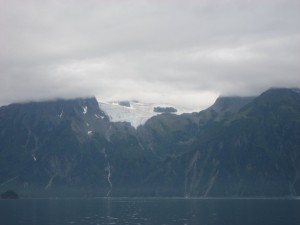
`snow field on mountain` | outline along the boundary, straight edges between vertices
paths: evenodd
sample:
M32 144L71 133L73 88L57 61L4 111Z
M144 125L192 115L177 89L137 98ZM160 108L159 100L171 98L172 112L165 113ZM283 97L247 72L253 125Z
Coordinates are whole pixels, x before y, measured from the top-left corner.
M177 110L176 114L180 114L185 113L199 111L175 106L166 104L161 104L143 103L136 101L125 102L130 104L126 106L119 102L99 102L99 106L101 110L103 110L108 117L109 117L111 122L130 122L133 127L137 128L138 126L144 124L149 118L162 113L154 112L154 108L157 107L161 107L163 108L168 107L172 107L176 109L178 109Z

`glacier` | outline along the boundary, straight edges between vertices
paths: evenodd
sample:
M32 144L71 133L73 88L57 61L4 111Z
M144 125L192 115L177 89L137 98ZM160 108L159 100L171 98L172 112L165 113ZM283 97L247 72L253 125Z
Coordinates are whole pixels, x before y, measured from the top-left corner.
M155 112L154 109L156 107L174 107L178 112L174 113L179 115L185 113L199 112L202 109L194 109L179 107L172 105L168 104L148 103L142 103L138 101L128 101L124 104L125 101L117 102L99 102L99 106L102 111L108 116L111 122L128 122L135 128L141 125L145 124L145 122L153 116L161 114L161 112Z

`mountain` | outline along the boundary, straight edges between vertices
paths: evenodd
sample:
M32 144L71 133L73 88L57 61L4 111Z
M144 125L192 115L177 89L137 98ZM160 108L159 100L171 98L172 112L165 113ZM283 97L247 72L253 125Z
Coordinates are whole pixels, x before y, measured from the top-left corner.
M41 189L46 190L51 188L54 181L59 185L66 182L70 185L86 182L92 185L96 182L92 177L87 175L96 172L93 164L101 163L104 159L99 152L93 153L98 150L93 148L91 141L94 133L106 133L109 127L108 117L99 109L98 104L95 98L89 98L87 99L61 100L46 102L35 102L23 104L16 104L5 106L0 108L0 121L1 139L0 144L1 186L10 185L24 188L25 192L37 189Z
M22 196L220 196L224 197L291 196L300 196L300 89L269 89L257 97L221 97L209 108L200 112L177 114L168 112L175 110L163 106L168 111L150 117L139 126L134 127L128 122L112 121L111 117L114 106L108 104L104 107L94 98L25 103L0 107L0 193L13 188ZM120 102L116 113L128 108L128 113L136 107L132 102Z
M194 142L189 145L188 150L174 156L165 159L164 167L153 176L151 182L157 186L162 186L164 191L176 187L175 193L183 193L187 196L243 196L247 197L260 196L299 196L300 192L300 100L299 89L271 89L251 101L232 114L227 117L221 119L202 122L195 137ZM205 111L199 115L209 113ZM220 100L215 103L218 104Z

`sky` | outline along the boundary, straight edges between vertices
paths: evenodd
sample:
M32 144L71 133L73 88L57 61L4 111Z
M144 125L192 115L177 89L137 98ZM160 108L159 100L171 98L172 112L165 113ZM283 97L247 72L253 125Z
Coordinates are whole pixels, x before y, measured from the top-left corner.
M68 98L96 96L99 101L132 100L153 103L167 103L187 107L205 108L212 104L219 95L257 95L272 87L300 87L300 0L294 0L109 0L0 0L0 106L16 102L48 100L55 98Z

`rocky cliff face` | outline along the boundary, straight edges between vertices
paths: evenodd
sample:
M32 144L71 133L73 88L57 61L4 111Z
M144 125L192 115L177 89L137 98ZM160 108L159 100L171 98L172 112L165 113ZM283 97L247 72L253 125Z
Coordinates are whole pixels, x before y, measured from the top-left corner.
M164 114L152 117L142 126L135 129L128 123L119 122L115 123L109 121L108 117L101 111L95 98L68 100L10 105L0 108L0 189L14 188L23 195L72 196L230 196L300 196L300 89L270 89L258 97L240 98L219 98L213 106L201 112L180 115Z
M95 165L102 164L105 160L101 152L102 142L95 148L91 137L95 133L105 134L108 129L109 125L108 119L105 115L97 106L97 102L95 98L88 99L62 100L47 102L20 104L15 104L0 108L0 127L1 131L0 142L1 155L0 160L1 167L0 174L2 186L9 185L19 188L24 187L24 190L40 189L46 190L50 189L54 186L63 185L75 186L86 182L91 185L97 183L93 178L93 173L99 173L100 168L95 169ZM104 181L103 176L99 176L100 182ZM102 167L101 171L105 171Z
M164 189L170 189L176 186L178 191L188 196L292 196L300 194L299 184L300 158L300 96L298 90L280 89L273 89L264 93L235 112L218 120L210 120L205 123L201 121L193 142L189 145L188 150L166 159L163 169L154 176L151 182L156 184L160 182ZM205 114L210 113L206 111L198 115Z

